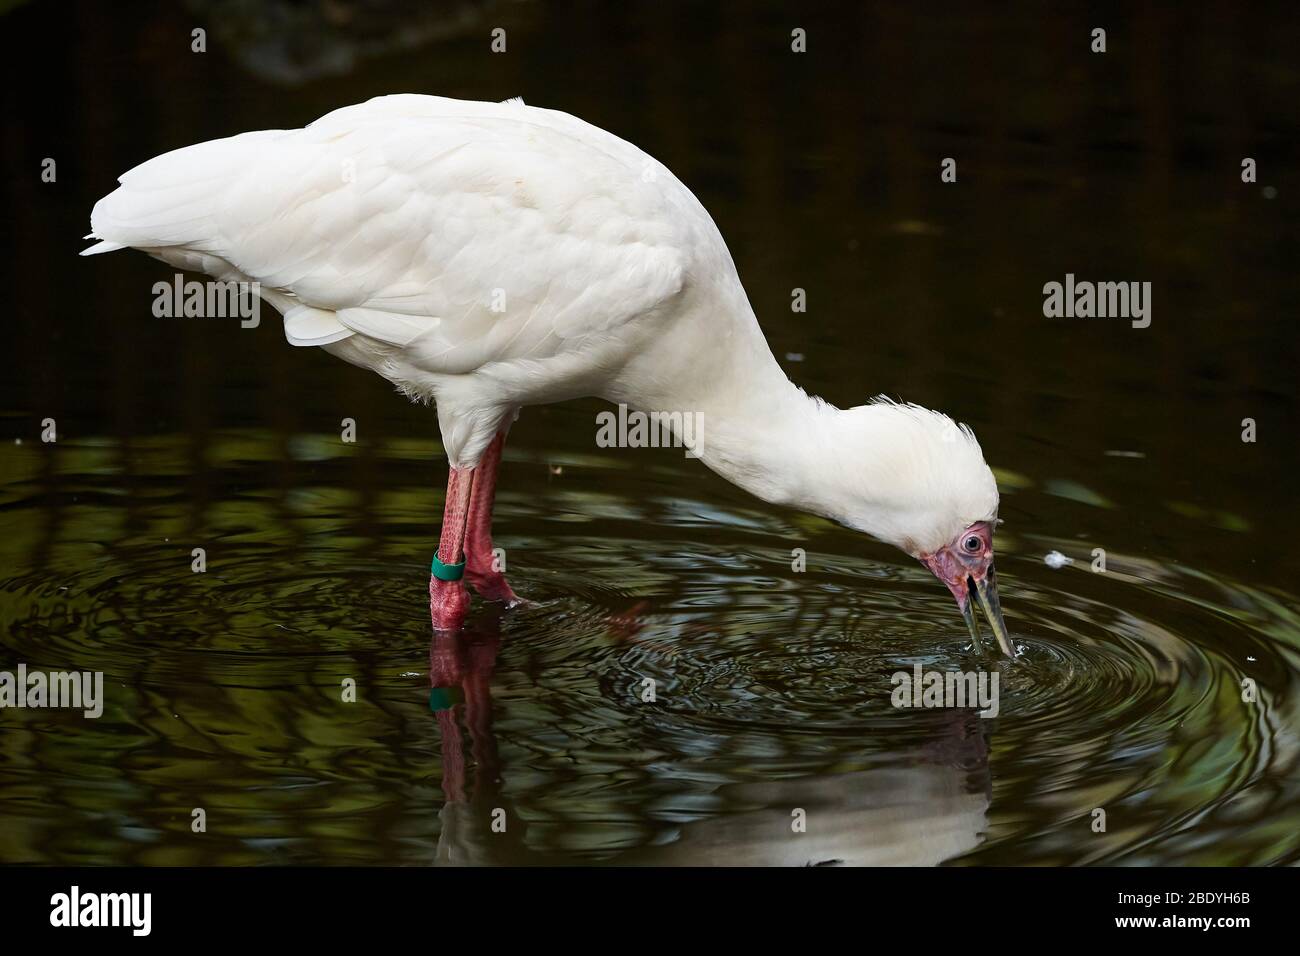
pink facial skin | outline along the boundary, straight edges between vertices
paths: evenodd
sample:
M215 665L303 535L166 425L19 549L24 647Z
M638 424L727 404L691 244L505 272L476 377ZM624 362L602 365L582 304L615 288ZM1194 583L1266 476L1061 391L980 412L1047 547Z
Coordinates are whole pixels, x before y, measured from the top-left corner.
M954 541L931 554L920 556L921 563L934 573L950 590L964 613L971 596L967 581L968 577L978 584L987 577L993 567L992 522L979 521L968 527Z

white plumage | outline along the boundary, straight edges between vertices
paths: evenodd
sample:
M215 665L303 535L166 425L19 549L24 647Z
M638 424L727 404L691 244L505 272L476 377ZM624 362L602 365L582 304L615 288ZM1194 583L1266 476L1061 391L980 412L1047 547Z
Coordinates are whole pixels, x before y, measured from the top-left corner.
M303 129L253 132L168 152L128 172L92 212L93 253L133 246L182 269L261 284L263 297L284 314L286 335L294 345L314 345L384 376L409 395L435 401L447 454L454 468L473 468L494 436L523 406L593 395L640 410L696 413L704 423L701 459L713 469L764 499L820 513L923 557L950 543L974 522L993 520L998 502L996 486L973 435L937 412L881 400L843 411L808 396L789 382L769 351L725 244L704 206L667 168L633 145L564 113L526 106L520 101L488 103L396 94L332 112Z

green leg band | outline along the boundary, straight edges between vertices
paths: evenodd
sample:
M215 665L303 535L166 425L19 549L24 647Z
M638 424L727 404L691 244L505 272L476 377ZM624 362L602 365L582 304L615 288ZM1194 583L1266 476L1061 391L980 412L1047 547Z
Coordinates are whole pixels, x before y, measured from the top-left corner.
M446 564L441 561L435 552L431 564L431 574L439 580L451 582L460 580L463 576L465 567L465 561L455 564Z

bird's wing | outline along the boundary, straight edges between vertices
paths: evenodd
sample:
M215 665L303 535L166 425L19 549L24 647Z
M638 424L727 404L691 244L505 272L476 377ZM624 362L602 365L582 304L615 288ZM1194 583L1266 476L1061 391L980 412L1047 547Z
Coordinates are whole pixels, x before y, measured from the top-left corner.
M146 249L170 261L208 262L213 275L225 265L304 310L285 317L290 338L306 345L354 332L407 351L405 357L431 372L466 372L491 361L540 357L575 347L586 337L650 311L682 289L695 220L673 213L690 195L669 171L630 144L567 115L514 103L488 104L419 96L392 96L336 111L301 130L251 133L167 153L127 173L120 188L99 202L92 216L93 235L106 242Z

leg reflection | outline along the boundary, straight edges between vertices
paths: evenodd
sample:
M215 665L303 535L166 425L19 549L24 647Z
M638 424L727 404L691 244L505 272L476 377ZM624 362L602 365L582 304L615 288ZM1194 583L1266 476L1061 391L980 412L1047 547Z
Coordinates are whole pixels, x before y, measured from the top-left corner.
M435 858L435 865L483 865L528 863L523 841L525 825L501 797L501 779L496 740L492 730L491 681L500 645L500 622L498 617L486 616L453 631L433 630L429 653L430 707L439 726L444 804L439 816L442 823ZM469 734L469 761L463 727Z

